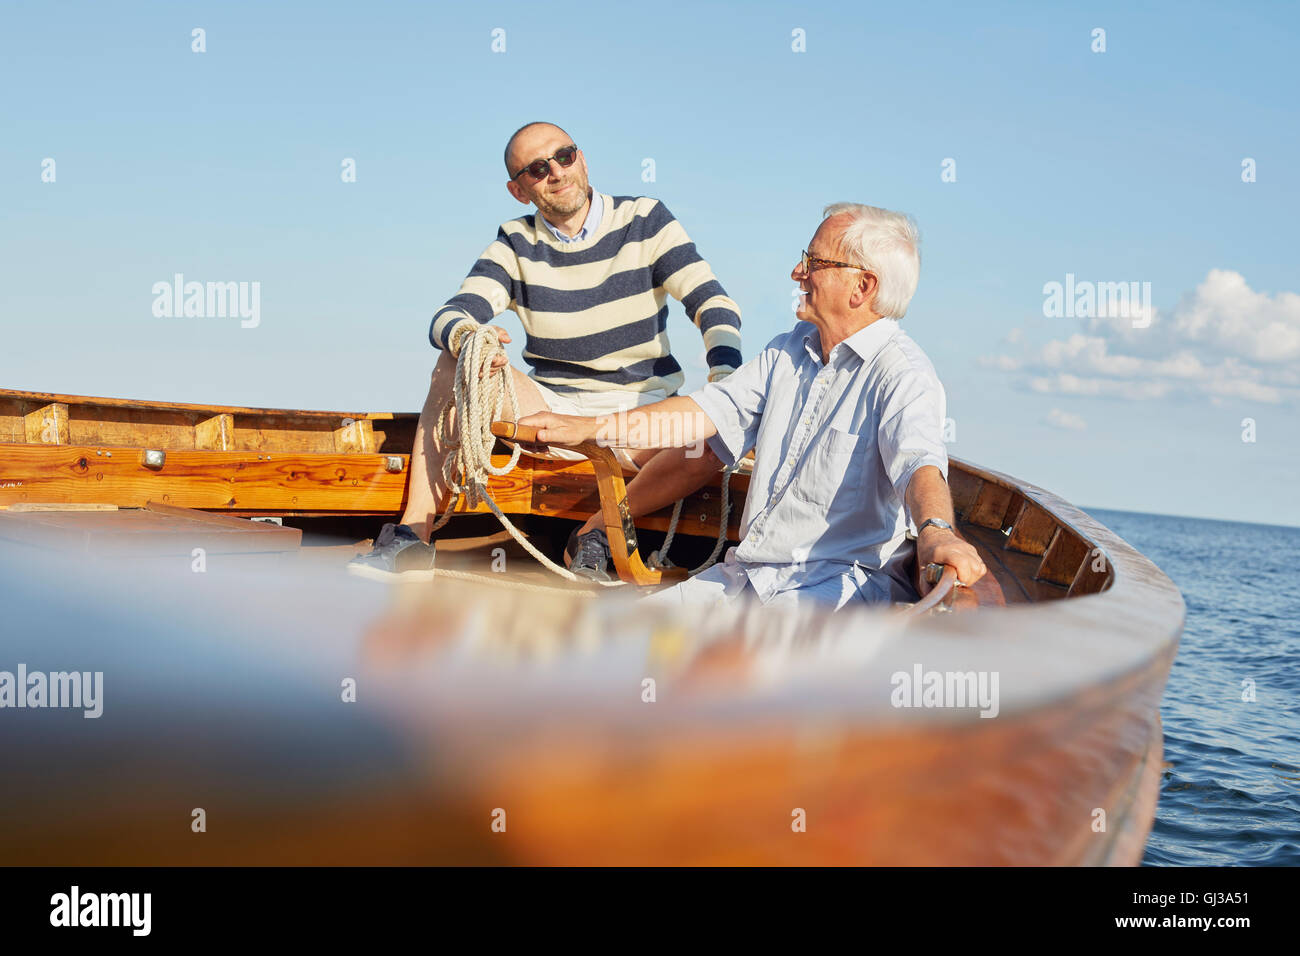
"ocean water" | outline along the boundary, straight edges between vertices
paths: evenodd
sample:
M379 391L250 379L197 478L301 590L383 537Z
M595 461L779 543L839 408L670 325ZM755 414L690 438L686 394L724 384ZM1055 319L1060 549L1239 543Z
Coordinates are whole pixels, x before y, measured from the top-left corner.
M1090 509L1092 514L1156 563L1182 591L1187 607L1185 631L1162 702L1165 768L1156 818L1143 861L1145 865L1300 866L1300 529Z

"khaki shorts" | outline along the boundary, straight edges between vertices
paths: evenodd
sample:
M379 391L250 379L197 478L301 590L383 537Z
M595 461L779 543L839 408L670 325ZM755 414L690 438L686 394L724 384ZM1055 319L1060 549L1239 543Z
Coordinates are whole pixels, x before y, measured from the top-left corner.
M551 411L557 414L588 417L612 414L663 400L669 396L662 390L635 392L614 390L558 392L532 379ZM579 453L563 449L552 449L544 454L524 449L524 453L541 459L567 461L582 461L586 458ZM617 448L612 449L625 469L636 471L638 467L626 448Z

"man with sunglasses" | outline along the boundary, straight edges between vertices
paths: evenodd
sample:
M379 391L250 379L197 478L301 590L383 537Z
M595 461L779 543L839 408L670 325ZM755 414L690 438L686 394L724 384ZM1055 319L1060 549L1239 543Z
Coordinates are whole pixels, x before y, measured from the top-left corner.
M545 410L574 416L612 413L675 396L685 377L671 352L666 328L669 294L681 301L703 338L711 383L719 381L740 365L740 313L678 222L660 201L646 197L613 197L590 188L585 156L565 131L549 123L531 123L515 132L506 145L507 190L518 202L536 206L536 212L503 224L458 291L433 317L429 339L442 353L419 421L411 461L407 505L399 523L384 525L371 552L350 562L350 571L377 578L404 572L429 573L435 549L426 543L431 525L450 497L441 474L446 452L438 440L437 417L452 393L456 360L464 335L509 309L518 314L527 336L523 359L533 368L529 376L509 366L505 355L494 359L494 372L513 375L521 416ZM625 465L640 470L628 486L628 506L634 518L660 509L703 485L723 467L713 449L699 447L619 453ZM596 514L571 537L564 559L574 573L597 580L611 580L608 542ZM499 342L511 342L508 331L494 326ZM582 457L558 450L541 453L560 458Z
M521 419L521 424L540 427L538 439L566 444L612 436L622 444L646 444L645 436L672 435L685 442L709 440L731 461L756 451L738 547L711 569L654 597L670 603L732 599L748 592L765 604L797 605L810 601L840 607L859 601L883 603L916 599L909 574L913 561L954 565L960 582L970 585L986 572L976 550L954 533L952 500L946 483L947 459L942 434L946 397L931 362L900 326L919 277L919 237L909 216L869 206L841 203L827 207L822 222L791 274L802 292L795 325L734 374L688 396L675 397L616 416L580 418L544 413Z

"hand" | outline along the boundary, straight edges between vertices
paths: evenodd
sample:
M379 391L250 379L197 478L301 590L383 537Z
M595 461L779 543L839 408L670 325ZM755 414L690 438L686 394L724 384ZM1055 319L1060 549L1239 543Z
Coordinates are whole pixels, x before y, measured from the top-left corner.
M597 418L563 415L550 412L542 412L529 415L519 419L518 425L538 428L538 441L542 443L562 445L576 445L595 439L598 433L598 422Z
M953 531L930 526L923 531L917 542L917 564L922 568L931 563L953 566L956 570L959 583L966 586L974 585L986 572L986 568L977 551L973 546L958 537ZM922 596L933 587L923 579L922 584L923 589Z
M452 331L452 356L458 358L464 346L466 336L470 334L476 334L480 327L476 327L471 320L466 319ZM504 354L497 354L490 360L489 374L494 374L498 372L509 364L508 356ZM511 342L511 337L505 329L498 326L488 326L496 335L498 342L504 345ZM480 378L484 377L480 372Z
M491 361L491 375L498 372L509 364L508 356L504 354L498 354L493 357ZM503 346L511 341L511 337L505 329L497 326L490 327L497 333L498 340Z

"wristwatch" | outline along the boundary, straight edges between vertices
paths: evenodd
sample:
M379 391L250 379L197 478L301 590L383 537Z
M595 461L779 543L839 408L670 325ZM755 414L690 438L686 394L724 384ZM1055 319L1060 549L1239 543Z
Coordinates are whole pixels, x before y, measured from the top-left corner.
M917 529L917 538L924 531L926 527L932 525L941 529L953 531L952 525L942 519L932 517L924 521Z

